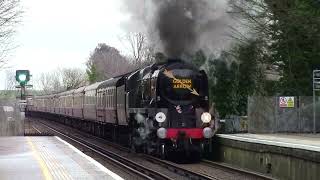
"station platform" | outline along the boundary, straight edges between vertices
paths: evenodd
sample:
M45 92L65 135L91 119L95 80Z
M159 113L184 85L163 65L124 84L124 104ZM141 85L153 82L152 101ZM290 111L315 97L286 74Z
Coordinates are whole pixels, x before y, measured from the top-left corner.
M297 180L304 179L317 180L320 176L320 134L258 134L243 133L239 134L219 134L215 135L213 143L214 154L212 158L217 161L222 162L246 169L261 173L276 179L284 179Z
M98 162L86 155L70 144L58 137L52 136L43 136L39 137L33 136L29 137L19 136L12 136L10 137L0 137L0 179L16 180L25 179L44 179L48 180L55 179L112 179L120 180L122 178L106 168Z
M256 143L275 146L290 148L300 149L302 150L315 151L320 152L320 134L295 134L297 133L291 134L258 134L243 133L239 134L217 134L217 136L223 138L230 139L247 142Z

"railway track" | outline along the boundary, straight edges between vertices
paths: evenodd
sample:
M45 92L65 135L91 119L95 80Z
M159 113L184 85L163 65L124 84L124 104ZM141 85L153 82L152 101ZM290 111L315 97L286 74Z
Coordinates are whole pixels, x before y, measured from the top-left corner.
M142 178L152 180L152 179L167 180L173 180L173 179L161 173L146 167L134 162L128 158L122 157L108 150L102 148L96 145L78 137L68 134L70 133L63 132L44 123L40 122L44 126L54 132L62 136L75 143L80 145L101 156L107 159L113 163L132 172Z
M196 164L182 165L184 164L178 164L167 161L151 156L143 154L137 154L136 157L140 157L145 160L162 167L173 173L178 174L185 179L203 180L212 179L220 180L225 179L273 179L271 178L260 174L245 170L214 162L206 160L202 160L200 163ZM167 176L160 173L149 168L147 169L139 164L127 158L122 157L97 145L93 143L92 144L93 140L98 141L102 143L124 152L128 153L130 150L127 148L106 140L95 136L89 135L86 133L80 132L82 136L86 136L87 140L82 139L78 137L74 137L67 133L62 132L56 128L51 126L62 126L70 128L76 131L80 131L71 127L54 122L49 122L50 126L42 121L37 121L49 129L63 136L67 136L73 139L72 141L78 141L83 144L90 147L99 152L106 155L122 159L123 160L117 160L126 165L124 168L128 167L137 171L141 171L144 174L148 175L148 177L142 177L148 179L176 179L176 177ZM130 161L130 164L125 164ZM206 170L201 169L205 168Z
M174 171L174 172L184 176L189 179L201 180L205 180L210 179L220 180L219 178L205 174L194 172L190 170L186 169L183 168L173 163L156 158L152 156L147 155L143 155L145 159L146 159L152 162L162 166L168 169L169 170Z
M262 174L253 172L252 171L248 171L243 169L236 168L225 164L215 162L207 160L202 160L201 163L208 166L215 168L222 168L227 169L241 173L249 175L260 179L271 180L275 180L275 179L269 176L266 176Z
M72 136L68 133L61 132L61 131L45 123L39 121L42 125L54 132L59 134L73 141L78 144L80 144L93 151L99 151L98 154L105 156L105 155L110 156L115 159L128 166L122 166L125 168L133 168L139 172L137 173L143 172L142 178L144 174L146 174L150 177L145 177L143 178L150 179L175 179L169 177L149 168L147 168L138 164L127 158L122 157L116 154L115 153L102 148L90 142L80 139L82 138ZM163 167L188 179L197 180L201 180L218 179L213 177L202 174L199 174L186 169L184 169L172 163L164 161L154 157L145 155L138 155L146 159L151 162L159 165ZM110 145L115 146L113 147L119 148L123 151L129 151L129 149L115 144L110 142L109 146ZM98 140L102 140L103 139L97 138L94 139ZM126 164L129 163L129 165Z
M221 180L225 179L223 178L205 173L199 172L195 173L195 172L184 167L178 166L174 163L173 163L156 158L152 156L147 155L143 155L144 157L154 163L158 164L176 172L187 177L191 179L212 179ZM232 172L236 172L242 174L243 174L249 177L248 179L256 179L275 180L271 177L265 175L242 169L237 168L223 164L214 162L207 160L201 160L200 164L206 166L214 168L222 169L226 170L226 169Z

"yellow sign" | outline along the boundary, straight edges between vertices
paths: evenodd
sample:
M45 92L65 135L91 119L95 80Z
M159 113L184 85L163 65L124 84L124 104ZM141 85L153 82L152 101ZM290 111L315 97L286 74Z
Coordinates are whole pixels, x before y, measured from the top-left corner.
M192 86L192 80L190 79L173 79L172 82L173 84L173 88L176 89L190 89Z
M290 107L294 107L294 99L293 101L294 97L290 97L287 102L289 108Z

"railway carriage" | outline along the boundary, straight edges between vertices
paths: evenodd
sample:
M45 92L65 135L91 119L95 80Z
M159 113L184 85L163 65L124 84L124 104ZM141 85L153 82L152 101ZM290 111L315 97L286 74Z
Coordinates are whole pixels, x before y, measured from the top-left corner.
M73 112L73 117L77 119L83 119L83 113L84 97L84 91L85 87L81 87L79 88L74 90L73 95L73 104L72 108Z
M60 93L57 95L58 99L58 103L59 101L58 106L59 104L58 109L58 114L64 116L65 112L64 114L65 108L65 100L63 94L64 96L65 92L61 92L63 93Z
M105 126L105 130L104 134L107 134L108 138L114 136L117 123L116 99L116 84L119 78L112 78L107 80L100 84L97 88L97 121L98 121L102 122Z
M64 115L69 116L67 117L72 117L73 115L73 108L74 94L73 94L75 90L72 90L68 91L65 93L63 99L64 97L65 102L64 111Z
M91 121L96 121L97 119L97 108L96 110L97 102L97 87L103 82L98 82L84 88L84 95L83 112L83 119Z
M66 106L66 101L65 94L68 92L62 92L57 95L59 100L59 106L58 110L59 109L58 111L60 115L65 116Z
M59 94L55 94L54 97L54 114L60 114L60 101L61 101L59 97Z
M37 101L37 106L36 107L38 111L43 112L44 112L45 108L45 102L44 104L45 97L46 96L39 98Z
M48 103L47 104L46 108L47 108L46 112L50 113L54 113L54 95L48 95L47 98Z
M34 111L34 102L32 98L27 98L26 102L27 102L26 110L26 114L28 114L28 112Z

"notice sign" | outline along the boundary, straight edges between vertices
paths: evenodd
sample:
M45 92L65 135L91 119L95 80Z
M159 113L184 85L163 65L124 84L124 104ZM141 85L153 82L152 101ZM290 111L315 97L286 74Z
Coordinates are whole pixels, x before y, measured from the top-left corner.
M279 107L282 108L294 108L295 101L294 97L290 96L288 97L279 97Z

